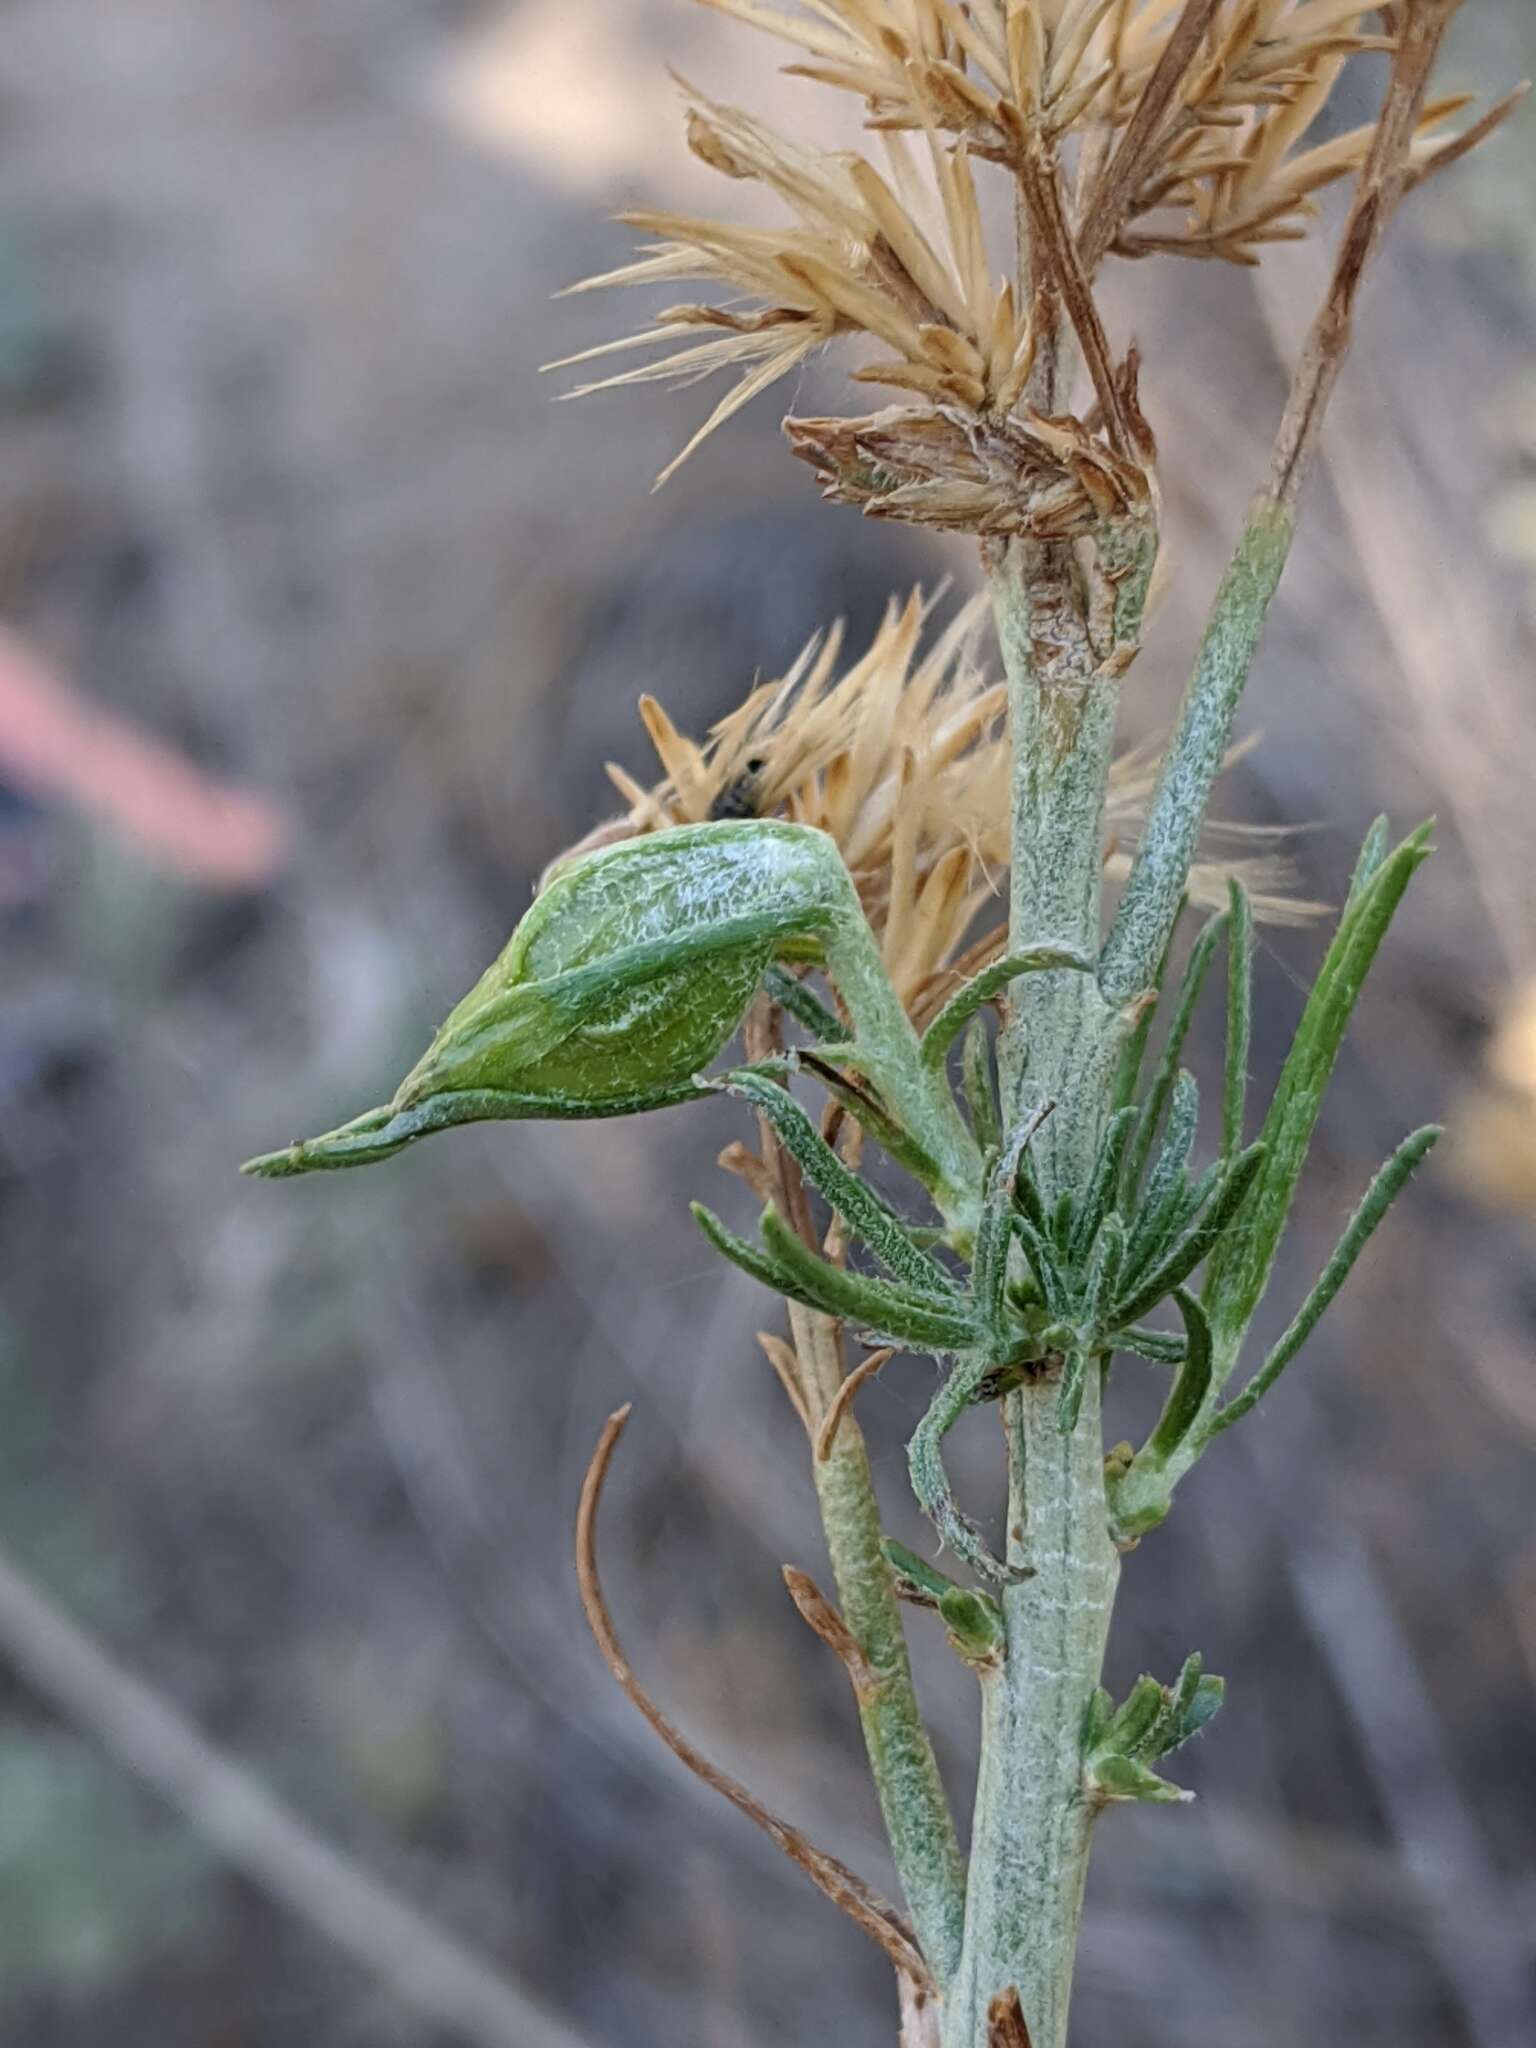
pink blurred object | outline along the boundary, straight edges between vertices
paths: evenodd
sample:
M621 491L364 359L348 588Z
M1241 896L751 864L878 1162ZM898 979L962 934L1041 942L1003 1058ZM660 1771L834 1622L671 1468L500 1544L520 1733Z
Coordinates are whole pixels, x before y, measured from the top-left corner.
M172 748L84 698L15 633L0 624L0 777L31 797L60 799L107 821L148 854L185 877L213 888L249 889L268 880L280 864L288 832L283 816L270 801L203 771Z

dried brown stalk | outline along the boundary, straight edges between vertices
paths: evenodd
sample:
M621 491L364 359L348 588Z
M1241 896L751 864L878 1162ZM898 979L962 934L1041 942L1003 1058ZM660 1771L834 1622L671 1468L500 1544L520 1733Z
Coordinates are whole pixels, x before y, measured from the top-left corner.
M1411 177L1410 154L1430 78L1446 32L1462 0L1402 0L1400 31L1386 97L1366 162L1360 174L1328 290L1296 370L1274 450L1271 494L1280 505L1293 508L1314 461L1323 418L1349 349L1359 288L1387 224Z
M815 1448L817 1462L824 1463L831 1456L839 1430L855 1398L864 1385L884 1367L894 1355L892 1348L884 1348L870 1354L843 1380L816 1433Z
M841 1862L815 1846L803 1833L768 1810L745 1786L710 1762L680 1733L640 1685L619 1644L601 1584L596 1555L596 1525L604 1482L631 1409L628 1404L608 1417L584 1478L576 1524L576 1555L581 1600L588 1624L613 1679L662 1741L686 1768L753 1822L823 1893L884 1951L901 1975L931 1990L931 1978L912 1931L895 1909Z
M815 1635L829 1647L842 1663L857 1696L862 1702L873 1696L880 1686L880 1678L844 1620L809 1576L796 1568L786 1565L783 1569L784 1582L797 1611Z

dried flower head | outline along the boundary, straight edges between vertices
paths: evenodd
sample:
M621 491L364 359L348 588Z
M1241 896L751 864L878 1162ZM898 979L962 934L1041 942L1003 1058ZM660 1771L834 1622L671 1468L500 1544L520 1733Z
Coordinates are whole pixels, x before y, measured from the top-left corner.
M642 209L621 217L655 241L632 263L575 287L692 282L734 294L729 304L674 303L646 329L567 359L563 367L655 345L659 358L580 386L580 393L653 379L685 385L730 368L740 377L658 482L740 407L836 338L862 337L878 350L853 378L905 391L918 403L893 419L801 423L797 439L835 495L887 514L971 531L1050 535L1062 486L1080 462L1148 471L1152 452L1093 305L1092 279L1105 256L1167 253L1253 264L1265 245L1305 235L1321 189L1358 171L1372 147L1374 123L1318 141L1319 121L1350 57L1396 47L1400 11L1333 0L831 0L794 15L753 0L703 1L801 51L790 71L855 95L885 158L811 150L684 85L692 151L722 176L763 186L786 206L785 224L765 229ZM1071 321L1096 405L1066 464L1049 464L1041 486L1041 368L1048 398L1062 313ZM1465 152L1503 120L1518 93L1458 136L1440 132L1466 99L1445 97L1426 106L1409 162L1415 182ZM988 252L976 166L1008 172L1022 241L1017 279L1002 275ZM1119 475L1115 495L1146 497L1146 477ZM869 452L896 437L890 464ZM1010 442L1021 427L1018 465L1010 471Z
M992 680L978 654L987 616L983 601L969 603L923 648L934 601L915 591L902 605L893 601L866 652L845 666L842 624L809 643L783 677L760 685L699 744L681 734L655 699L641 698L642 718L665 775L649 788L612 763L607 771L628 808L571 850L577 854L631 835L714 818L779 815L829 832L851 870L897 992L920 1024L965 976L1000 956L1007 935L999 919L1009 860L1009 769L1005 735L1005 684ZM1254 851L1252 829L1227 827L1211 834L1226 852L1196 866L1191 900L1211 908L1225 905L1228 876L1240 875L1254 896L1256 912L1272 922L1299 921L1317 908L1296 898L1290 864L1271 850ZM1106 864L1112 878L1125 873L1154 778L1155 758L1140 752L1123 756L1111 773Z

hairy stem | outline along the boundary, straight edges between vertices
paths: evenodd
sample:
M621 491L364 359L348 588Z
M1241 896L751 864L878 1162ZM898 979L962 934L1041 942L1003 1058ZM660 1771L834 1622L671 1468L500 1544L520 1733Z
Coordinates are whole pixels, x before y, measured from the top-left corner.
M995 1996L1016 1985L1033 2048L1063 2048L1094 1814L1084 1795L1081 1733L1085 1708L1099 1680L1120 1562L1107 1530L1101 1447L1099 1373L1091 1369L1077 1428L1063 1437L1057 1422L1058 1377L1047 1373L1008 1398L1006 1417L1010 1453L1009 1560L1034 1569L1002 1595L1007 1650L999 1667L981 1674L982 1732L964 1946L960 1970L946 2000L943 2048L986 2048L986 2015Z
M864 1439L852 1415L843 1416L830 1456L813 1464L823 1528L843 1616L873 1674L873 1683L855 1685L857 1706L875 1786L900 1883L926 1961L941 1991L953 1976L960 1960L966 1875L951 1814L930 1741L919 1710L892 1572L881 1549L882 1530ZM832 1404L842 1377L841 1340L837 1325L815 1311L790 1305L791 1328L804 1377L807 1406L814 1430Z
M1088 634L1071 549L1018 541L992 573L992 587L999 640L1008 679L1014 765L1010 927L1012 951L1047 941L1095 958L1100 944L1099 909L1104 810L1120 690L1114 670L1104 670ZM1099 1104L1066 1098L1065 1080L1079 1049L1102 1038L1107 1012L1092 976L1043 972L1016 986L999 1048L1005 1127L1021 1122L1032 1100L1049 1099L1056 1107L1037 1144L1037 1172L1051 1195L1069 1184L1097 1144Z

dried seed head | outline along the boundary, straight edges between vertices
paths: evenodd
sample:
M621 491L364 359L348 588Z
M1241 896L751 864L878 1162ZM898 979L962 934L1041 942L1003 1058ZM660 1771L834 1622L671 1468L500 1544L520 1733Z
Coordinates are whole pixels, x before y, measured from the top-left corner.
M923 649L932 602L915 593L903 604L893 602L867 651L845 664L841 625L810 643L783 677L760 685L700 745L681 734L654 700L642 699L642 716L664 776L648 787L613 766L608 770L628 809L598 829L575 852L631 835L726 816L782 817L816 826L832 835L852 873L901 999L921 1025L961 978L999 956L1006 938L1000 919L1009 853L1009 768L1004 724L1005 690L978 658L986 607L973 601ZM1191 898L1203 906L1224 906L1229 875L1238 874L1250 887L1258 914L1276 922L1303 920L1316 909L1295 899L1290 865L1270 847L1233 828L1216 829L1225 854L1199 864L1191 878ZM1106 864L1111 877L1124 874L1156 769L1152 756L1134 753L1117 762L1111 777Z
M889 516L987 533L1035 531L1025 507L1042 489L1027 440L1016 476L998 473L1042 353L1049 381L1061 313L1071 321L1103 426L1077 435L1091 475L1133 455L1117 396L1120 380L1092 299L1092 278L1106 255L1175 254L1251 265L1266 245L1306 234L1322 188L1358 172L1372 148L1374 123L1322 142L1314 139L1337 80L1352 55L1395 48L1409 15L1337 0L823 0L800 15L753 0L703 2L796 48L791 71L855 96L885 158L808 150L748 114L682 85L691 150L725 178L762 185L785 205L784 225L766 229L643 209L623 217L652 241L636 261L577 287L690 282L732 295L729 307L683 302L660 313L651 327L567 359L564 367L655 346L656 358L581 385L581 392L652 380L685 385L726 369L738 379L659 480L737 410L836 338L874 342L878 358L853 374L916 397L927 410L902 415L900 457L871 492L864 480L868 436L891 433L890 421L800 422L797 441L833 492ZM1443 131L1465 100L1448 97L1426 105L1409 162L1414 183L1461 155L1502 121L1518 94L1456 136ZM988 252L975 176L999 165L1014 180L1023 246L1018 277L1006 279ZM1062 504L1088 487L1074 475Z

